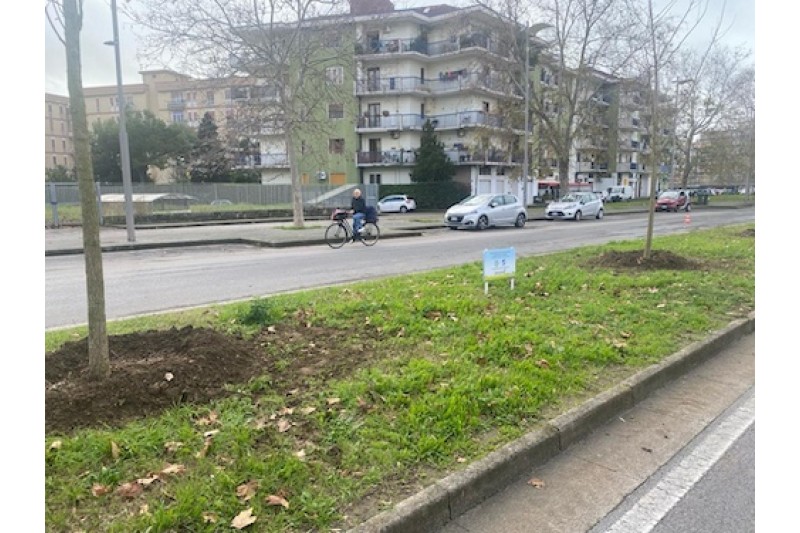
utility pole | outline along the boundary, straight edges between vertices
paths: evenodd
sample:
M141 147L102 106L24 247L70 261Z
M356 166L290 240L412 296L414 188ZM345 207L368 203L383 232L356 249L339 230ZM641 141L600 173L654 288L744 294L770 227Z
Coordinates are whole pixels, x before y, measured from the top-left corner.
M126 101L124 96L122 80L120 46L118 26L116 0L111 0L113 28L113 41L107 41L103 44L114 46L115 51L117 93L117 102L119 115L120 162L121 166L125 206L125 216L128 242L135 243L134 218L132 200L132 181L131 177L129 143L126 126Z

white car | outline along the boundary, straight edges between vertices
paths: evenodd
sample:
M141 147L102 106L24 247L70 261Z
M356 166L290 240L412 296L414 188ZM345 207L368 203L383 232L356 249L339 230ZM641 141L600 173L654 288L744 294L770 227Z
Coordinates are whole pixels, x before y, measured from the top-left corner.
M566 195L558 200L548 204L545 211L545 218L548 220L563 219L573 219L578 221L585 217L594 217L598 219L602 219L604 214L603 203L602 199L595 193L591 192L575 192Z
M525 208L516 196L509 194L482 194L469 197L450 207L446 212L444 218L444 224L451 229L468 228L481 230L491 226L512 225L521 228L525 225L527 218L527 213Z
M416 210L416 203L414 199L409 197L406 195L390 195L380 199L377 205L379 212L384 213L396 212L397 213L404 213Z

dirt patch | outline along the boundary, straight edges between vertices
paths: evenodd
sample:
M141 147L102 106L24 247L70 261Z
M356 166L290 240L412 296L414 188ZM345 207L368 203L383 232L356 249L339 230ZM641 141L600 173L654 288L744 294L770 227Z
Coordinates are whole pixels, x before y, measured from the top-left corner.
M66 432L85 427L120 426L134 419L155 415L172 406L183 403L201 404L231 394L226 385L246 383L255 377L267 375L276 391L283 392L304 387L311 381L339 377L353 371L375 355L369 332L362 333L358 342L352 342L353 332L308 327L304 324L289 324L247 340L208 329L189 327L164 331L150 331L109 337L111 377L101 382L88 378L88 348L86 339L68 343L45 357L45 432ZM333 350L334 345L348 348Z
M664 250L653 250L648 258L644 258L642 250L624 252L616 251L604 253L586 262L590 266L606 268L652 270L666 269L671 270L696 270L702 268L702 264L698 262Z

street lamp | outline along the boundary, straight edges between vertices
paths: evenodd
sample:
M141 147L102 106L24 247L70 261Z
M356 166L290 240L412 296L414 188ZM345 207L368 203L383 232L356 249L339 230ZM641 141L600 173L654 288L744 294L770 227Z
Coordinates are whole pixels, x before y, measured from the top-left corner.
M694 82L694 79L682 79L684 80L674 79L675 87L675 109L673 117L673 125L671 158L670 171L670 178L673 185L675 184L675 174L674 169L676 162L677 134L678 108L679 104L678 99L679 91L679 87L685 84Z
M529 160L530 112L530 40L534 36L541 30L552 27L549 23L539 23L532 26L526 25L525 46L525 92L524 157L523 164L524 168L523 175L523 203L527 209L528 201Z
M113 28L113 41L107 41L103 44L114 46L115 51L117 93L117 102L119 113L119 134L121 166L124 193L126 226L128 242L135 242L133 206L132 205L132 189L129 146L126 124L126 118L125 114L126 106L123 89L122 81L119 36L117 16L116 0L111 0Z

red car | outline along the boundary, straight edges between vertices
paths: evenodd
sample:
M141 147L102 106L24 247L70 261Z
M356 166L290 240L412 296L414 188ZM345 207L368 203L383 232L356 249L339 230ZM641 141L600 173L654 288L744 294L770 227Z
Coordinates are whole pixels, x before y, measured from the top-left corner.
M656 202L655 211L668 211L677 212L680 210L690 211L691 207L689 197L684 191L677 191L672 190L662 192L658 197Z

